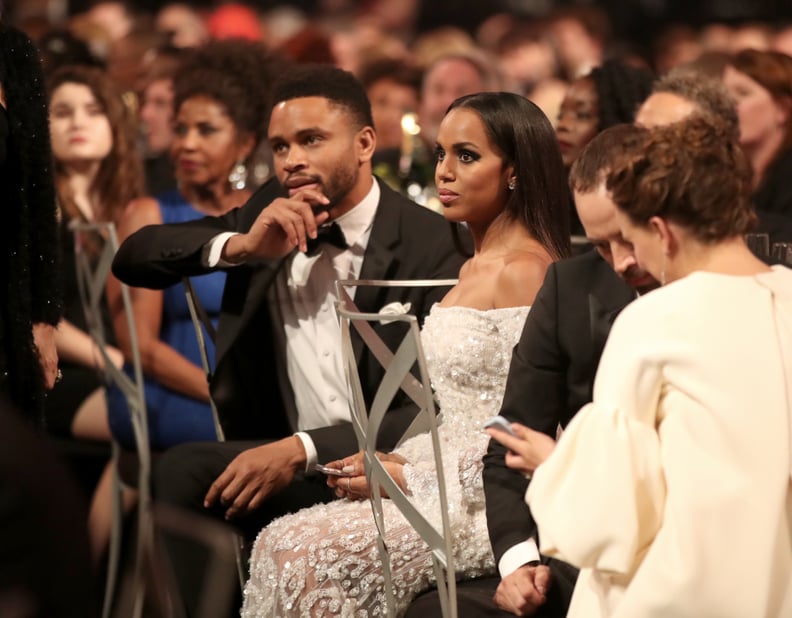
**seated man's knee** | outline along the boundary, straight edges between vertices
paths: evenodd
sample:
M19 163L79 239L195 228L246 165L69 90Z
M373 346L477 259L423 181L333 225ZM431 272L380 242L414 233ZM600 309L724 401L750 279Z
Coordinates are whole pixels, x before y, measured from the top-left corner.
M160 455L154 467L153 482L153 495L156 500L190 509L200 508L211 484L225 467L214 452L217 448L218 443L185 443L171 448Z

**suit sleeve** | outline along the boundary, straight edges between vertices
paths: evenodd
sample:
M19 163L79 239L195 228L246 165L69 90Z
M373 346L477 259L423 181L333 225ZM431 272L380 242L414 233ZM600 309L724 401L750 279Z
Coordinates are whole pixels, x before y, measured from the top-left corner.
M552 265L530 311L521 337L514 349L501 410L501 414L511 421L515 421L554 437L564 408L564 389L568 362L559 345L557 336L558 304L556 270ZM505 466L506 449L492 439L484 459L483 476L489 534L496 560L500 561L504 553L512 547L536 535L536 526L524 498L529 481L520 473Z
M187 222L146 226L131 235L121 244L113 262L113 274L127 285L155 289L163 289L179 282L184 276L198 276L218 269L204 266L201 259L204 246L219 234L226 232L246 232L261 210L279 194L279 187L274 179L264 184L245 204L219 217L209 217Z

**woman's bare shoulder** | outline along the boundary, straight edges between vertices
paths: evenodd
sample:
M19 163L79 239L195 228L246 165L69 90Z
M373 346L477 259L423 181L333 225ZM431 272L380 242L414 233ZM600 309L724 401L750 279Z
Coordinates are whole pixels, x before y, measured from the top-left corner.
M131 201L122 212L118 223L119 235L124 238L134 232L147 225L162 224L162 212L159 203L156 199L149 197L141 197Z
M544 280L546 272L552 260L549 256L527 251L516 253L507 257L498 273L496 283L496 297L498 306L512 306L531 305Z

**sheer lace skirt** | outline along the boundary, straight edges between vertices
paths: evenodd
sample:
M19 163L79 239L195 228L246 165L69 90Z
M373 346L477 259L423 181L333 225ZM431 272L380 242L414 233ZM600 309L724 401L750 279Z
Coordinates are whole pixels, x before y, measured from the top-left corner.
M296 514L276 520L260 533L251 556L251 574L245 589L242 615L248 618L268 616L317 618L327 616L357 617L382 616L387 614L384 581L377 545L377 533L370 504L367 500L362 502L341 501L304 510ZM430 585L434 579L429 551L426 545L390 502L384 502L388 546L397 605L400 612L404 610L415 595Z

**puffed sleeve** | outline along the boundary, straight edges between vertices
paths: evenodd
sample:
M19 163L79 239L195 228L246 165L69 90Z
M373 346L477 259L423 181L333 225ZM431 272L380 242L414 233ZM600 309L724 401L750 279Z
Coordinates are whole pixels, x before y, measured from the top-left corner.
M660 442L657 431L657 409L662 390L662 366L658 359L663 358L662 340L655 349L646 346L646 336L638 336L644 328L631 319L632 312L626 311L615 324L603 354L595 383L593 403L584 407L567 427L551 457L537 469L527 492L526 499L537 522L542 553L559 558L580 567L625 574L631 572L655 536L661 524L665 498L665 482L662 468Z
M665 488L661 466L659 441L653 427L629 418L619 410L588 404L574 419L564 434L551 458L536 471L527 493L527 500L538 526L542 554L558 558L582 568L586 567L623 574L630 573L645 549L652 541L662 522Z

